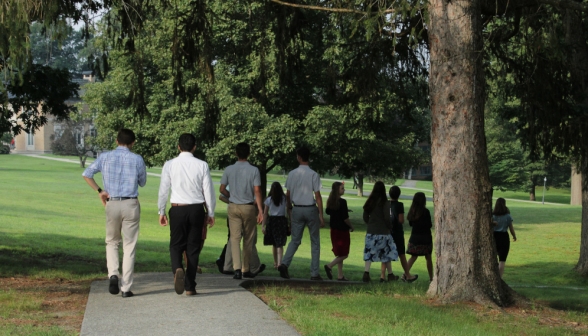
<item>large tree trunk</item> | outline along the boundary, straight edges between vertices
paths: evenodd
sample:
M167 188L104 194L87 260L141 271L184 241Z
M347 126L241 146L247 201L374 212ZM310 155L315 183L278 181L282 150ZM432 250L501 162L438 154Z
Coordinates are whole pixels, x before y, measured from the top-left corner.
M574 97L577 103L584 107L588 106L588 46L586 45L585 34L583 29L582 14L578 12L568 9L565 14L566 34L566 42L572 46L572 70L570 71L572 83L576 91ZM584 145L581 152L580 163L582 178L582 221L580 251L579 260L575 268L582 276L588 276L588 145L584 139Z
M575 268L575 270L583 276L588 276L588 158L585 154L582 159L582 165L581 163L582 173L582 219L581 232L580 255L579 260Z
M491 225L491 186L489 178L484 129L484 93L485 81L482 64L482 26L479 0L465 1L431 0L429 5L430 21L430 73L429 84L432 114L432 156L436 237L435 242L436 262L435 277L427 293L446 302L462 300L505 306L513 304L515 293L500 279Z
M533 183L529 191L529 197L530 201L536 201L536 187Z
M260 175L261 184L262 202L265 201L267 193L267 162L262 163L264 164L257 165Z

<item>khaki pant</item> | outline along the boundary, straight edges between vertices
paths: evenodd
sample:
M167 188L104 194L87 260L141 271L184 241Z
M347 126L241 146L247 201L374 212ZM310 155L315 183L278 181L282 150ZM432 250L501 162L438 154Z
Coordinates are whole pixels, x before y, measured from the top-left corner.
M252 260L253 248L255 244L257 219L257 209L255 205L245 204L238 204L230 203L228 207L228 212L230 232L230 240L231 254L233 261L233 266L234 270L242 270L242 272L246 272L250 271L250 265ZM243 261L241 264L241 253L240 242L243 237Z
M119 201L108 201L105 209L106 215L106 254L108 273L109 277L113 275L119 276L119 243L123 240L123 249L122 278L120 279L121 291L126 292L130 290L133 282L133 274L135 258L135 249L139 232L140 212L140 204L137 198Z
M257 240L257 228L255 231L254 243L253 245L251 258L249 263L249 267L250 272L255 273L259 271L261 264L256 246ZM233 266L232 250L230 240L229 240L227 244L225 255L225 262L223 267L223 271L227 271L230 272L234 271Z

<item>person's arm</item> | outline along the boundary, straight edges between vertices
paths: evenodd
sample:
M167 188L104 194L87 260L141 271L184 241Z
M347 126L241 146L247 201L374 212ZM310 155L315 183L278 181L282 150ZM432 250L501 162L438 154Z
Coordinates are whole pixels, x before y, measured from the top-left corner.
M107 199L109 198L109 193L105 190L101 190L99 193L98 191L100 188L96 182L93 177L97 173L101 171L102 154L90 165L86 168L82 175L87 184L94 190L98 192L98 195L103 205L106 206Z
M219 190L219 192L227 198L227 201L230 197L230 194L228 190L227 191L226 186L225 184L221 184Z
M261 191L261 187L259 186L254 186L255 203L256 203L258 209L258 213L257 220L258 225L261 225L263 221L263 211L264 213Z
M349 217L349 211L346 200L342 199L340 199L340 207L339 211L340 211L344 219L344 223L350 228L350 232L354 232L354 228L351 223Z
M390 202L386 201L383 206L383 217L385 226L390 230L392 230L393 229L391 220L390 219L390 213L391 209Z
M399 212L397 216L398 220L398 222L401 226L404 222L404 208L403 203L399 202L398 204L398 208Z
M315 194L315 198L317 205L319 213L319 217L320 225L321 228L325 227L324 219L323 214L323 202L322 197L320 191L317 191L313 194Z
M216 199L213 182L210 174L210 170L207 163L204 168L203 189L208 215L206 223L211 229L214 225L214 219L215 215L214 213L216 206Z
M512 217L509 225L509 230L513 238L513 241L517 242L517 239L513 224L512 223Z
M290 190L287 190L286 193L286 208L288 215L288 217L291 221L292 215L292 208L293 208L290 196Z
M219 200L227 204L229 204L229 200L228 199L225 195L221 194L219 196Z
M171 178L169 170L170 168L169 161L164 164L161 176L158 197L158 202L159 224L162 226L168 226L168 219L166 213L166 206L169 195L169 191L171 186Z
M147 175L146 172L146 167L143 159L139 156L139 161L137 166L138 172L138 184L140 187L144 187L146 184Z
M265 205L264 208L263 216L263 220L262 231L264 235L266 232L266 228L269 216L269 206Z

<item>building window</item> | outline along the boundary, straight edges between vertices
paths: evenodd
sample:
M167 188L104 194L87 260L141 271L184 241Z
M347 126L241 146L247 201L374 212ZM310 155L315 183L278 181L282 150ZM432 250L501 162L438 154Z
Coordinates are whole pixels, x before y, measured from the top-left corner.
M431 167L429 166L423 166L421 167L420 168L420 175L428 176L431 175Z
M27 146L34 146L34 133L32 132L28 133L27 134Z

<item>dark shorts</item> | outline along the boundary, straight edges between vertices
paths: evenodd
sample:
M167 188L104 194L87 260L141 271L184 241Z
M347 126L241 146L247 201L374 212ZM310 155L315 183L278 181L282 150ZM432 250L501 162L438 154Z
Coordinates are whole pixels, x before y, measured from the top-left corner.
M496 245L497 252L499 259L499 261L505 262L507 258L509 252L510 246L510 238L508 232L500 232L494 231L494 238Z
M330 232L333 249L332 250L335 256L339 257L340 256L348 256L350 248L350 232L347 230L343 230L331 229Z
M409 242L408 245L407 253L413 256L421 256L430 255L432 252L432 244L422 245L416 245Z
M404 255L406 254L405 241L404 232L391 232L392 236L396 245L397 251L398 251L398 255Z

